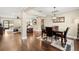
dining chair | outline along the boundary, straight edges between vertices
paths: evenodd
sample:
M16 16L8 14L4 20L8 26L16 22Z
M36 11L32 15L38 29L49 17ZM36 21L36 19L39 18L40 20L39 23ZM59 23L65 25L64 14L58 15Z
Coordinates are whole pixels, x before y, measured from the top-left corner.
M52 27L46 27L46 34L47 38L45 39L48 39L48 36L51 40L52 43L52 35L53 37Z
M62 43L64 38L64 43L66 46L67 39L67 35L69 28L68 26L65 31L64 30L63 34L59 33L56 33L56 37L60 37L61 39L61 41Z
M59 30L59 26L53 26L53 30L58 31Z

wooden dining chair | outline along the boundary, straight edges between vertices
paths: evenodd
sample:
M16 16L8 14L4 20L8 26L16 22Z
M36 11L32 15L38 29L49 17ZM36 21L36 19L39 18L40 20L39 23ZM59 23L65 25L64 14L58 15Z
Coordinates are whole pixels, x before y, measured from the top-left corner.
M51 38L51 43L52 41L52 35L53 37L52 27L46 27L46 35L48 39L48 37Z
M67 35L69 28L68 26L65 31L62 33L56 33L56 37L61 37L61 41L62 43L64 38L64 42L66 45L67 39Z

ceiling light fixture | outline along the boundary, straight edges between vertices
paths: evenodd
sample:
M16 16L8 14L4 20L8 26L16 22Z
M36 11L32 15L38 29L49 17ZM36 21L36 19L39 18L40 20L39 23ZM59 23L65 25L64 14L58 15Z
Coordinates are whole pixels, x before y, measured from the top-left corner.
M53 9L53 19L57 19L56 14L56 7L53 7L54 11Z

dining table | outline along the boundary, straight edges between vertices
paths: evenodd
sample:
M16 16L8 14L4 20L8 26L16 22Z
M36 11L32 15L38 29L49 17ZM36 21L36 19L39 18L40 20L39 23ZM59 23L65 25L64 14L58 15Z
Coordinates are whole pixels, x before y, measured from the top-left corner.
M58 37L55 35L59 33L62 37L61 38L61 44L63 44L63 35L64 31L61 31L56 29L56 31L53 27L52 30L53 35L52 36ZM42 29L42 35L45 34L46 34L46 30L44 29ZM55 37L55 39L56 39L56 38Z
M62 36L61 39L61 44L63 44L63 37L64 31L54 30L52 30L54 37L55 35L55 40L57 35L55 34L60 34Z

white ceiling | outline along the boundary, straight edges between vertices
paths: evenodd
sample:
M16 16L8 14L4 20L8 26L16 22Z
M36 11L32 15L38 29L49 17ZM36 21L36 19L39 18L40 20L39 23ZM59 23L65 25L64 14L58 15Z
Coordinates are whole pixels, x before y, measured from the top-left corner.
M79 10L79 7L56 7L57 12L58 14L67 12L77 10ZM55 9L52 7L38 7L34 8L34 9L39 11L47 15L51 15L53 10Z
M0 7L0 16L17 16L21 13L20 12L24 10L26 8L20 7Z
M25 10L29 9L28 10L32 9L40 12L47 15L51 15L53 10L53 7L34 7L30 8L24 7L0 7L0 15L11 16L18 16L19 15L21 11ZM56 7L56 10L58 10L57 14L58 13L62 13L75 10L79 10L79 7Z

